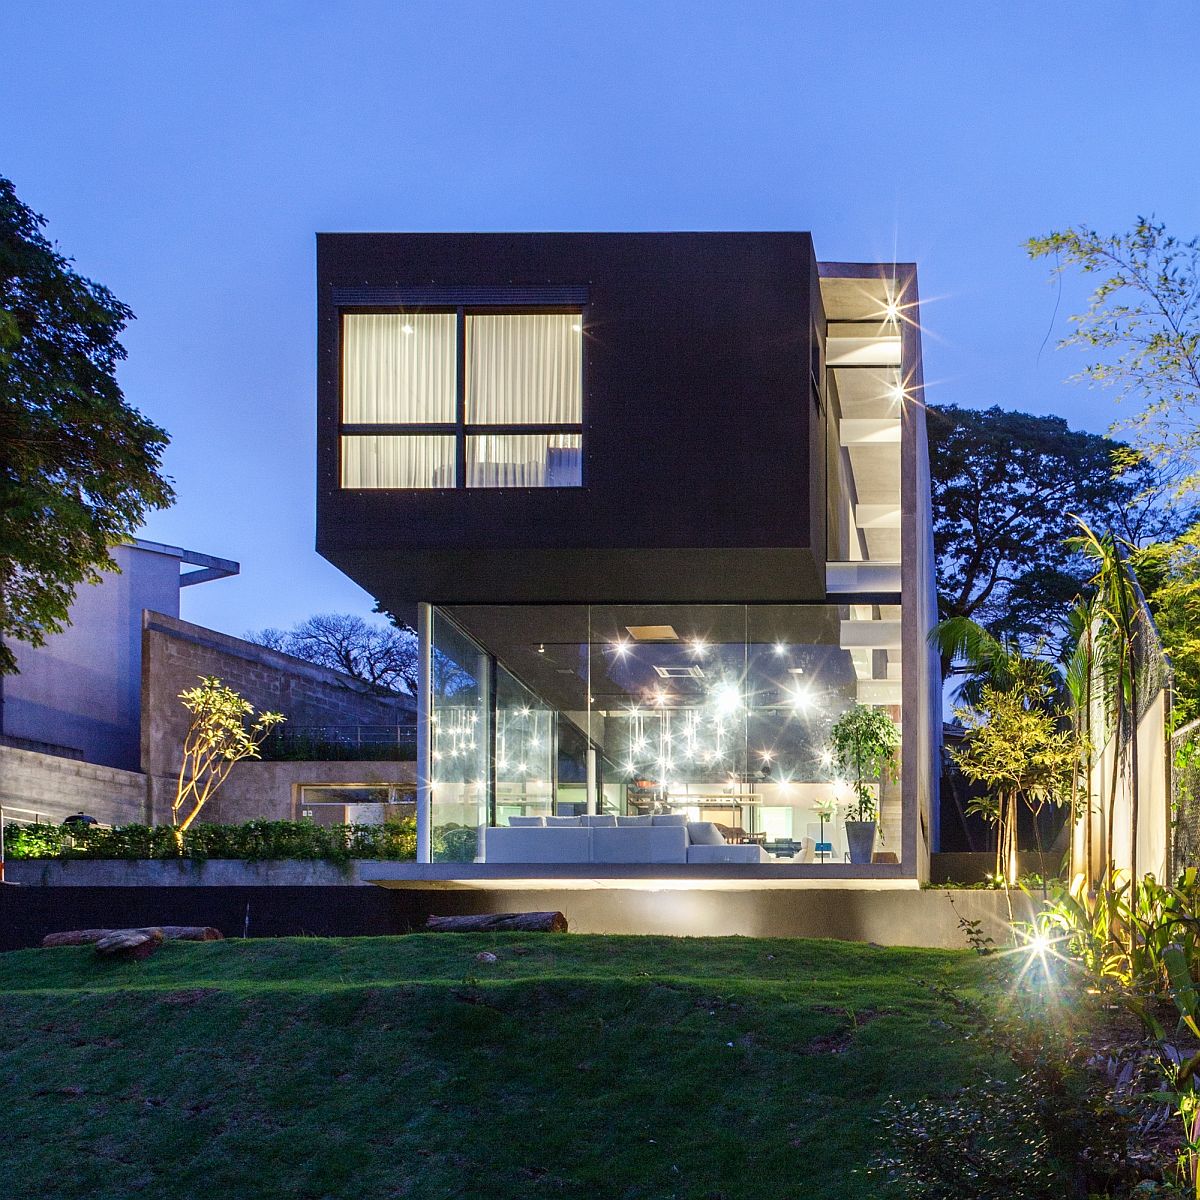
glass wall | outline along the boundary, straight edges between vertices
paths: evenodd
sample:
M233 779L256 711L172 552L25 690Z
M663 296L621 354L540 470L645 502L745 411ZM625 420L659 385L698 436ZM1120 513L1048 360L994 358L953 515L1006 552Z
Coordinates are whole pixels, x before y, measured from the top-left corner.
M432 618L431 787L431 855L434 862L472 862L478 854L478 828L488 822L491 809L489 795L491 694L491 659L478 644L441 611L435 610Z
M901 694L899 607L849 602L834 605L538 606L460 606L446 611L495 660L494 751L495 823L504 824L513 816L592 812L638 815L677 811L720 826L727 840L757 841L779 862L788 862L801 838L821 844L817 861L842 863L846 852L843 819L852 791L835 767L830 735L837 718L857 702L884 709L899 723ZM884 840L876 849L900 856L900 791L897 777L878 784Z
M551 708L504 667L497 665L496 672L495 746L494 761L496 824L506 824L511 816L545 816L553 813L555 762L555 713Z

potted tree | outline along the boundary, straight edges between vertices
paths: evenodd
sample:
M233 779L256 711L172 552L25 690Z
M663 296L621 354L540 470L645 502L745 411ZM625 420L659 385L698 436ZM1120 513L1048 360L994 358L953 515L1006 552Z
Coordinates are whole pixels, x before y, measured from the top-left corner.
M893 767L900 744L900 735L894 722L883 710L857 703L841 715L831 731L832 754L839 770L851 776L855 799L847 808L845 827L851 863L870 864L872 857L877 826L878 804L871 782L883 779Z

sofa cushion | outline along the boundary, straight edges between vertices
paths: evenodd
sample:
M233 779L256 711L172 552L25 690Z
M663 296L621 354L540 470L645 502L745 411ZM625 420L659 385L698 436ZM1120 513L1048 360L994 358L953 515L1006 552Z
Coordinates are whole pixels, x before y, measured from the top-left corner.
M590 843L593 832L580 826L557 828L519 827L502 826L483 829L484 861L489 863L512 864L558 863L585 864L590 861Z
M725 839L714 823L710 822L688 822L687 827L690 844L697 845L717 846L726 844Z
M618 827L647 827L651 826L652 820L652 816L648 814L646 815L630 816L617 816L616 823Z
M583 822L582 818L578 816L549 816L545 818L545 823L547 827L563 827L580 826Z
M758 844L725 844L720 846L702 845L691 845L687 851L687 863L692 864L744 864L767 863L776 861Z
M682 827L616 827L612 828L598 828L588 831L591 838L591 861L598 863L654 864L661 863L681 864L687 862L687 840L686 829Z
M582 817L582 822L584 826L593 827L614 827L617 823L614 815L610 814L595 814Z
M656 814L652 816L652 826L685 827L687 824L686 814L681 813L677 814Z
M545 817L540 815L538 816L513 816L508 819L508 825L514 827L541 827L545 826Z

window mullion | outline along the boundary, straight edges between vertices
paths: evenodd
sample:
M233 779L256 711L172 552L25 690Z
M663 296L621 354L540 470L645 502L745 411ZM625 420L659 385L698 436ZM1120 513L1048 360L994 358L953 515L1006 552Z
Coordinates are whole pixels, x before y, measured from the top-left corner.
M466 487L467 459L466 431L466 319L464 306L457 307L457 369L456 394L456 487Z

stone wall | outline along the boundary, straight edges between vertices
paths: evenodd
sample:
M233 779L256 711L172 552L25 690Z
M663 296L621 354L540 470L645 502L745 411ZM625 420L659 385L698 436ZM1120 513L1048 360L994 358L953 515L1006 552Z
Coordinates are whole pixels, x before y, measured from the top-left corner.
M6 821L31 822L37 819L57 823L81 810L104 824L122 824L143 822L147 814L147 789L145 776L139 773L0 745L0 801Z
M300 785L350 785L373 786L392 784L416 785L415 764L410 762L366 761L305 762L301 761L269 762L246 761L236 765L222 788L203 810L201 820L217 823L238 823L253 819L297 820Z
M142 767L149 779L150 802L155 821L168 821L189 716L177 697L203 676L216 676L242 694L258 710L282 711L292 727L411 724L414 715L411 699L382 695L349 676L165 615L147 611L143 618ZM257 817L290 818L293 814L293 785L296 781L357 783L410 781L409 764L380 762L310 763L239 763L220 797L210 805L203 818L212 821L238 821Z

